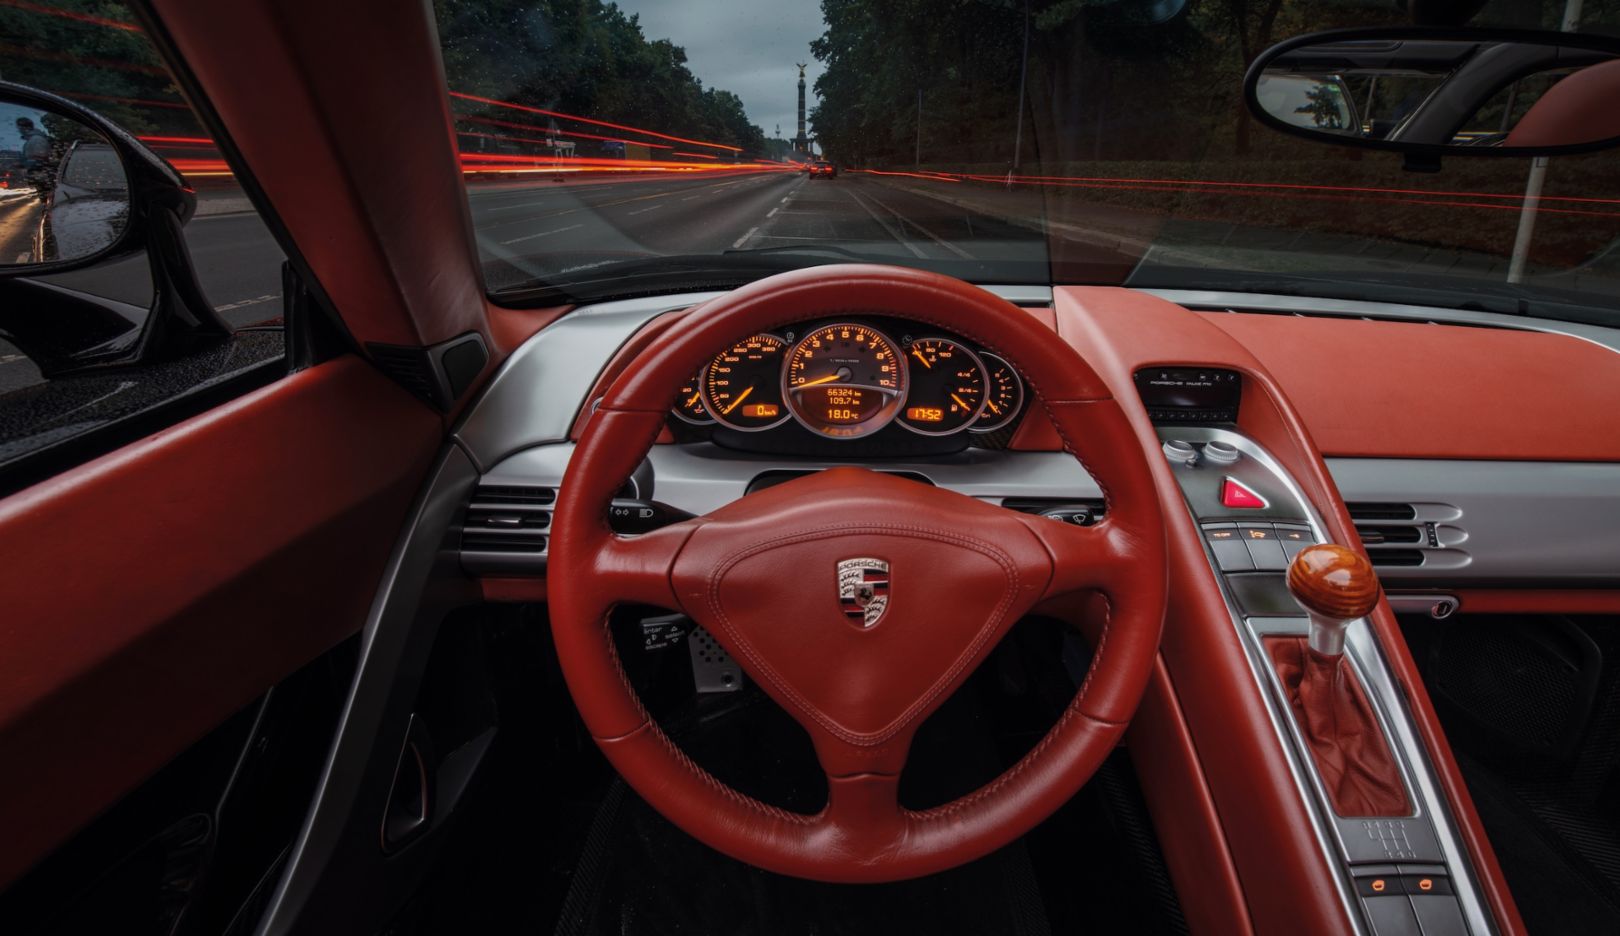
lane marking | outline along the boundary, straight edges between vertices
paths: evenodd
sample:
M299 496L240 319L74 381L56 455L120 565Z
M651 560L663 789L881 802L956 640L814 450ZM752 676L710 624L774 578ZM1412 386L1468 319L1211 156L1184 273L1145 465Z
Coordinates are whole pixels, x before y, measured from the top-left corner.
M687 202L697 200L700 196L694 195L680 199L683 202Z
M745 243L749 241L758 231L759 227L755 226L733 243L732 248L737 249L743 247Z
M773 217L781 210L780 206L772 209L767 215L767 219Z
M633 216L643 214L651 211L658 210L665 206L661 205L654 205L645 208L627 212L627 216Z
M549 231L538 233L500 242L501 246L505 246L539 238L545 237L577 229L583 226L579 224L573 225Z
M270 301L281 300L281 295L265 295L255 298L243 300L215 307L215 312L221 312Z
M873 195L869 194L866 197L895 216L903 224L908 224L919 231L940 246L954 253L962 259L975 259L968 252L944 240L916 221L905 216Z
M545 204L557 196L552 196L541 201L527 202L518 204L482 209L487 213L492 213L519 209L539 206Z
M872 210L858 194L851 191L845 190L855 202L863 208L879 226L915 257L919 259L927 259L925 254L916 247L910 240L906 238L889 223Z

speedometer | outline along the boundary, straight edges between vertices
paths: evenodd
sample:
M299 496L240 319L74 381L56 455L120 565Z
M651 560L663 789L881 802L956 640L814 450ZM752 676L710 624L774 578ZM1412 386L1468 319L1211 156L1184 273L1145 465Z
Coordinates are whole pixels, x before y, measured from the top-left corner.
M842 323L818 328L805 336L791 351L782 380L784 394L793 416L810 431L832 438L855 438L868 435L884 427L896 417L906 390L907 368L894 341L876 330L860 324Z
M787 342L773 334L760 334L727 348L708 365L703 376L703 405L714 419L724 426L743 431L758 431L776 426L788 418L784 409L781 386L782 361Z

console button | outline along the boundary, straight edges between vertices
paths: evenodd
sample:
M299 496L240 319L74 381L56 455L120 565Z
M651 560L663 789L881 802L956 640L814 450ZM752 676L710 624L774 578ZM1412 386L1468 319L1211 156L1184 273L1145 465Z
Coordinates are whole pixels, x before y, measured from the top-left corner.
M1466 936L1469 932L1456 899L1451 896L1435 896L1412 894L1409 899L1424 936Z
M1377 936L1423 936L1427 932L1421 928L1410 901L1402 895L1363 898L1362 903L1366 911L1372 932Z
M1255 567L1248 549L1242 541L1234 524L1205 524L1204 534L1216 559L1217 567L1223 572L1253 571Z
M1251 556L1256 570L1265 571L1284 571L1288 568L1289 560L1285 554L1275 529L1269 524L1239 525L1237 531L1239 536L1243 541Z
M1254 491L1242 483L1232 478L1228 477L1223 480L1221 500L1224 507L1236 509L1255 509L1267 507L1266 502Z
M1307 525L1277 523L1275 527L1279 541L1289 562L1300 552L1308 546L1316 543L1315 537Z

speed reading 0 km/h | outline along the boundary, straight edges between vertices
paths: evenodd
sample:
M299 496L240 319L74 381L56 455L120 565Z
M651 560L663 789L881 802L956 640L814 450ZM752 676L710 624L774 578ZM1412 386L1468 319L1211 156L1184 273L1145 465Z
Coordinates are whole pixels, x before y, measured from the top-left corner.
M895 342L877 330L860 324L843 323L820 327L806 335L790 352L782 382L788 408L799 422L814 433L833 438L854 438L868 435L884 427L896 417L907 388L907 367Z

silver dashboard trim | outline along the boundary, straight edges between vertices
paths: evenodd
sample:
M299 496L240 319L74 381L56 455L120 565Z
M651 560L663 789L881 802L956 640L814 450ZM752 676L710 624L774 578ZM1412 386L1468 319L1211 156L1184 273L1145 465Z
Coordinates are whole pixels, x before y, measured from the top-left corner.
M1620 585L1620 553L1615 547L1620 524L1620 463L1597 463L1361 458L1329 458L1327 465L1345 501L1398 502L1415 504L1419 521L1436 520L1442 545L1452 548L1426 552L1425 566L1380 566L1379 576L1390 582L1439 583L1451 589L1482 582L1501 584L1575 583L1589 586Z
M693 514L705 514L742 497L751 481L763 473L775 471L810 471L850 465L882 471L914 473L928 478L938 486L998 504L1006 498L1072 498L1078 500L1101 500L1101 489L1072 456L1056 452L1012 452L970 448L954 454L921 460L848 460L752 455L725 449L710 443L654 446L647 459L651 465L651 498ZM559 486L574 448L572 442L534 447L520 451L491 468L480 481L485 484Z

